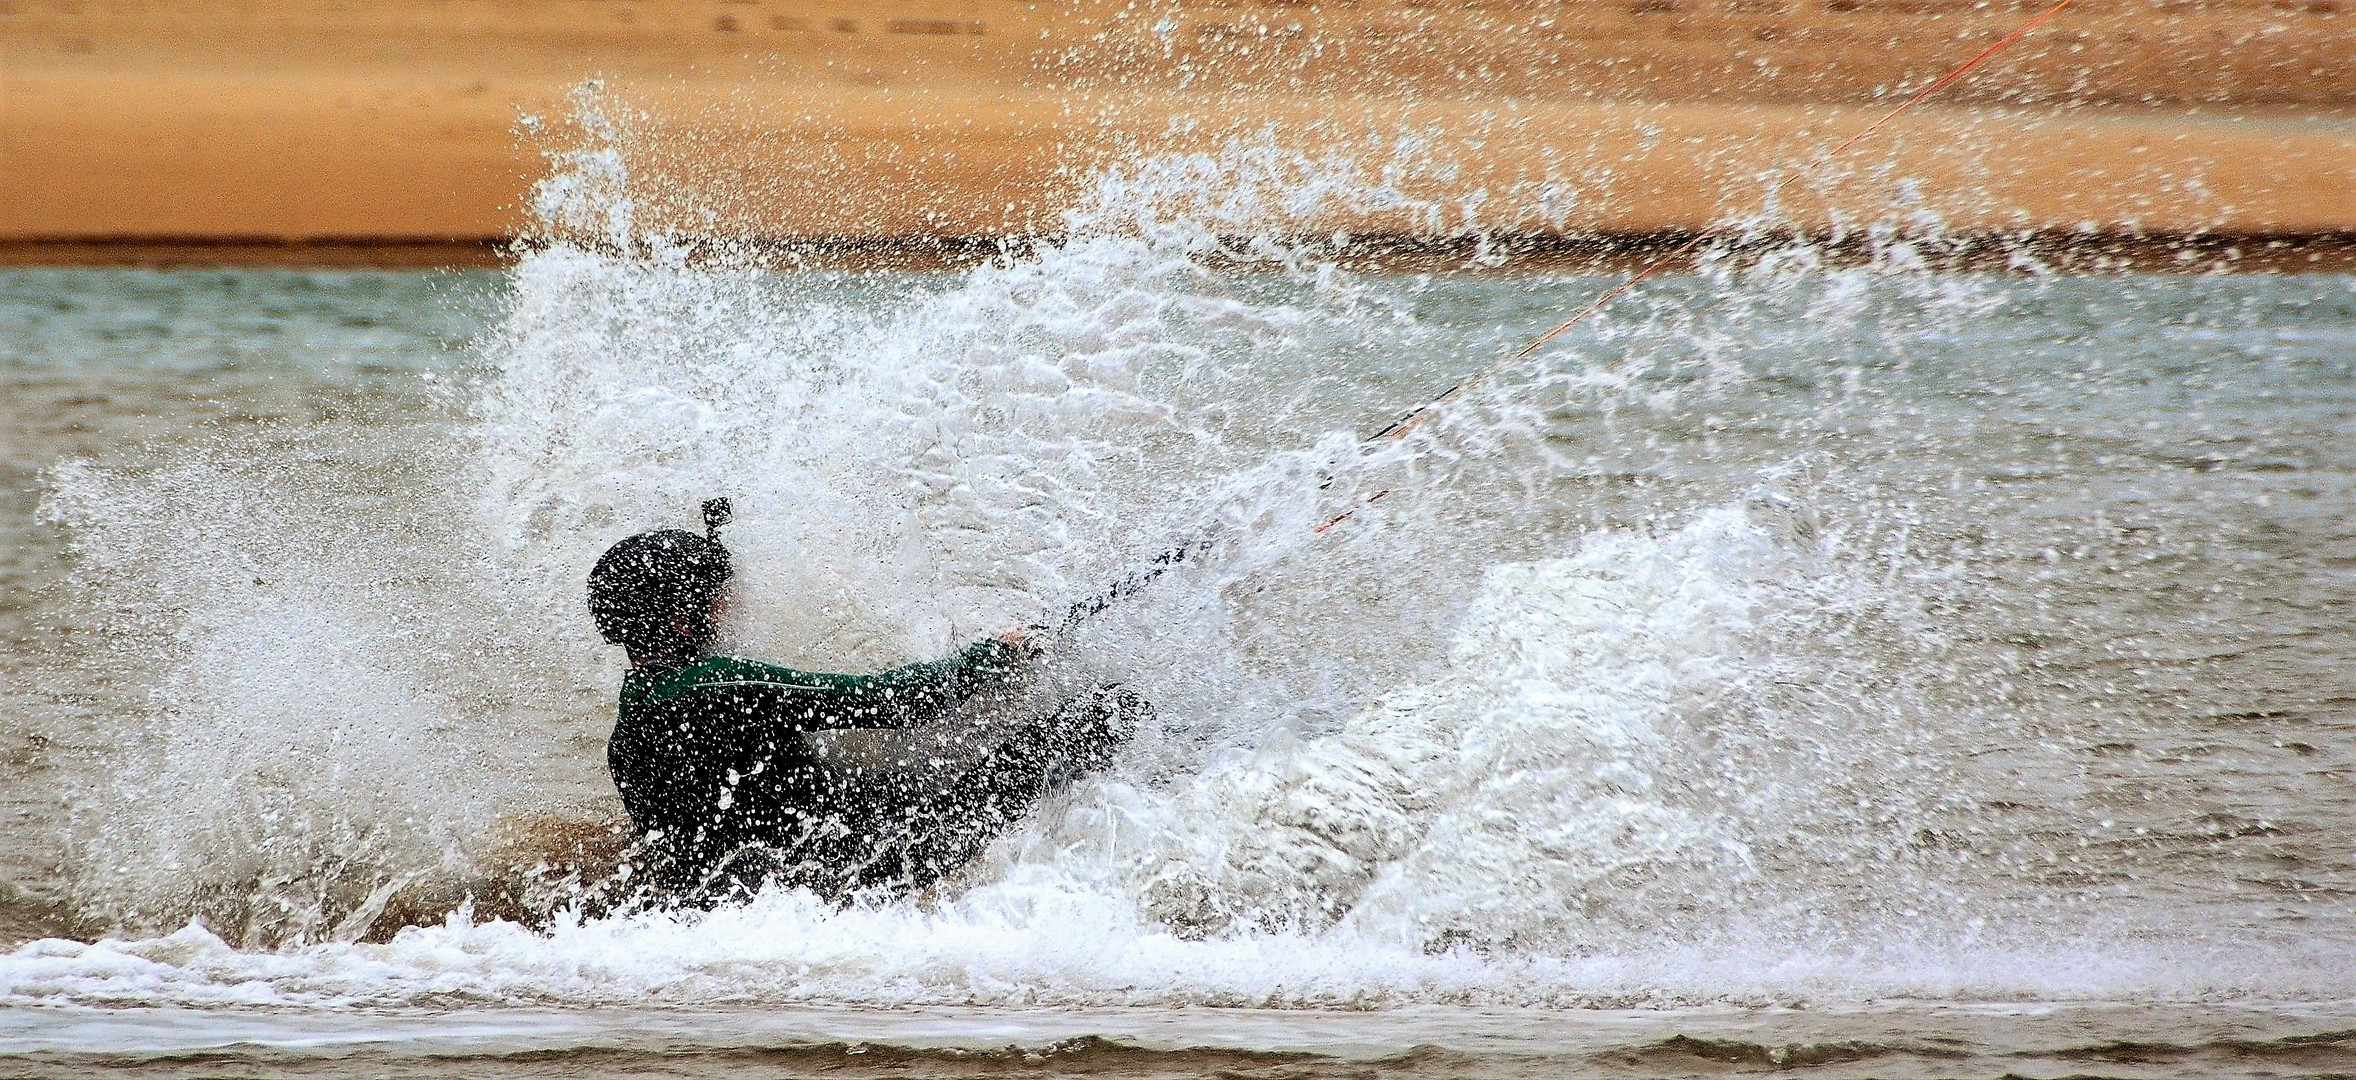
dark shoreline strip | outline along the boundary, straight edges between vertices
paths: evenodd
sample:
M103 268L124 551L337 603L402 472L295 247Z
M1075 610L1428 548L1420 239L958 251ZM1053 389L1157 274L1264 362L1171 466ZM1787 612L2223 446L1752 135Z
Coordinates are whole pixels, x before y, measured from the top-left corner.
M1207 1076L1303 1080L1331 1077L1437 1080L1726 1075L2078 1075L2086 1062L2175 1075L2345 1076L2350 1033L2329 1031L2270 1039L2228 1037L2182 1043L2116 1041L2076 1045L2044 1023L2019 1020L1962 1037L1779 1040L1774 1021L1749 1027L1759 1038L1672 1035L1666 1039L1598 1040L1577 1008L1560 1013L1567 1038L1556 1044L1518 1042L1478 1049L1423 1045L1390 1053L1360 1054L1202 1045L1164 1049L1088 1034L1041 1045L952 1046L822 1041L711 1047L690 1041L642 1046L588 1044L569 1047L464 1050L424 1043L330 1040L316 1047L237 1043L180 1052L42 1052L0 1056L10 1076L32 1079L96 1076L185 1080L229 1076L291 1078L468 1078L534 1080L560 1076L651 1076L719 1080L756 1076L821 1076L865 1080L1086 1076L1134 1080L1187 1080ZM1196 1021L1215 1030L1214 1010L1203 1010Z
M190 268L194 267L442 269L493 268L512 262L512 240L501 237L345 237L289 238L261 236L67 236L0 239L0 266Z
M2356 232L2266 235L2025 232L1908 238L1930 268L1950 272L2179 273L2356 272ZM462 269L499 267L543 243L506 237L324 237L320 238L91 236L0 239L0 266ZM1668 231L1636 234L1505 234L1482 237L1369 236L1336 245L1330 237L1299 237L1293 245L1300 258L1367 272L1442 273L1627 272L1686 242L1691 232ZM938 270L970 267L1004 254L1019 254L1050 237L918 237L686 240L709 259L791 268L842 270ZM1878 242L1866 235L1809 238L1818 255L1834 265L1859 265L1873 260ZM1766 233L1724 245L1738 261L1748 261L1792 245L1792 233ZM1266 263L1238 241L1229 256L1212 256L1206 262L1243 268Z

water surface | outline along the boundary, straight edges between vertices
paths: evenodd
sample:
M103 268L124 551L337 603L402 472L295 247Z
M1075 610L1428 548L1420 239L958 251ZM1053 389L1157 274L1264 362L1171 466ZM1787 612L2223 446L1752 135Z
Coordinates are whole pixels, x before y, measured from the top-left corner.
M2345 1067L2351 921L2356 585L2356 277L1940 275L1894 249L1865 267L1829 268L1799 248L1753 269L1662 280L1394 442L1359 439L1509 352L1610 282L1541 274L1348 275L1313 261L1207 272L1195 235L1111 228L966 273L813 273L554 248L493 274L14 271L0 278L6 697L0 699L4 1048L54 1072L190 1053L281 1071L423 1072L445 1051L520 1074L530 1053L694 1049L693 1069L850 1067L852 1044L898 1047L909 1068L957 1072L946 1048L1064 1047L1113 1072L1360 1065L1397 1072L1683 1072L1800 1064L1832 1073L2328 1071ZM1093 624L1066 647L1059 679L1129 681L1161 710L1114 770L1057 798L937 896L840 912L790 893L704 918L581 914L561 856L618 821L601 758L621 665L580 611L581 576L603 546L640 528L687 523L706 495L733 496L742 584L731 647L805 667L886 665L1048 615L1176 540L1210 537L1212 554Z

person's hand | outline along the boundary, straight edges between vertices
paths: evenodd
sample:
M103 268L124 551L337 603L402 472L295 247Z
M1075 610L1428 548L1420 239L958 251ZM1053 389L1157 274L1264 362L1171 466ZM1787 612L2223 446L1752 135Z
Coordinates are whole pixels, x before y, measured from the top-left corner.
M995 639L1015 649L1018 655L1026 659L1037 658L1044 649L1040 636L1046 627L1033 625L1015 628L996 636Z

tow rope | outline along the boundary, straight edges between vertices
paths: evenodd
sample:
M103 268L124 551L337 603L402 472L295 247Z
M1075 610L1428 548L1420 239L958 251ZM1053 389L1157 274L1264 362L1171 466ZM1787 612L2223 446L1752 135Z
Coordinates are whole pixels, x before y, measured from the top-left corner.
M1722 222L1701 229L1677 247L1655 259L1560 324L1513 353L1493 363L1363 440L1363 445L1402 438L1418 424L1510 364L1519 362L1627 293L1663 267L1686 256L1707 241L1724 233L1731 224ZM1842 153L1923 102L2058 15L2076 0L2060 0L1937 80L1923 87L1894 109L1841 142L1804 169L1781 178L1769 188L1762 201L1769 203L1788 186L1804 176L1815 176ZM1068 607L1056 623L1031 628L1056 636L1067 632L1189 560L1211 551L1219 540L1216 530L1205 530L1196 537L1170 547L1107 588ZM1387 487L1361 500L1357 505L1311 530L1320 535L1394 492Z
M1595 299L1583 309L1516 352L1497 361L1367 438L1366 442L1400 439L1437 409L1452 402L1508 365L1522 360L1627 293L1663 267L1686 256L1707 241L1722 234L1731 226L1723 222L1703 228L1676 248L1652 260L1632 276ZM2060 0L1942 77L1922 88L1896 108L1843 141L1803 170L1784 177L1771 186L1762 201L1769 204L1789 185L1804 176L1814 176L1846 150L1948 86L2058 14L2076 0ZM1392 489L1383 489L1312 531L1320 534L1352 517L1356 512L1392 493Z

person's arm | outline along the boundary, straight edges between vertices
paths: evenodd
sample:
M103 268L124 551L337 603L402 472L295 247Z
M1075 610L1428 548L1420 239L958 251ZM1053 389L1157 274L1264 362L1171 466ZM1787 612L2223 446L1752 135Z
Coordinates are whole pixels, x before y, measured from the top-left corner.
M1020 647L992 638L974 644L947 659L913 664L869 675L806 672L729 657L696 683L696 692L728 695L736 699L735 711L762 726L774 724L795 732L855 728L898 728L926 719L991 682L1009 678L1018 670L1022 655Z
M961 699L982 686L1010 678L1020 669L1024 655L1022 647L997 638L979 640L946 659L912 664L871 675L840 677L854 683L856 691L872 696L888 697L947 692Z
M1011 678L1018 671L1024 655L1021 648L999 639L984 639L942 660L912 664L869 675L832 676L851 705L852 721L842 726L895 728L921 722L966 699L985 686Z

